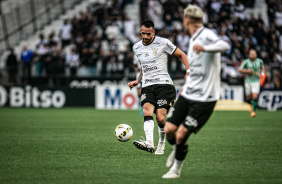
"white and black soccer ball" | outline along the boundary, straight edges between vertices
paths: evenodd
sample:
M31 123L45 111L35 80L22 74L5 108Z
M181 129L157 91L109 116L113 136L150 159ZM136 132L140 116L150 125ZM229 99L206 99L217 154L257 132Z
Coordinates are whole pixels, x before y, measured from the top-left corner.
M121 124L117 126L115 130L115 134L116 138L120 141L125 142L131 139L133 135L133 131L131 127L129 125L125 124Z

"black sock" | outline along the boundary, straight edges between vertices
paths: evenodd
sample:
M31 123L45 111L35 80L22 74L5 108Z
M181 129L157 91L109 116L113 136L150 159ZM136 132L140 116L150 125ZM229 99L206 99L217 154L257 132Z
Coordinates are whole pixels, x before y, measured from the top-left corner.
M175 145L176 143L175 137L172 139L167 139L167 140L170 144L171 145Z
M180 160L178 161L183 161L185 158L188 152L188 145L185 145L181 144L176 146L176 150L175 159Z
M164 128L164 124L159 124L157 125L161 128Z

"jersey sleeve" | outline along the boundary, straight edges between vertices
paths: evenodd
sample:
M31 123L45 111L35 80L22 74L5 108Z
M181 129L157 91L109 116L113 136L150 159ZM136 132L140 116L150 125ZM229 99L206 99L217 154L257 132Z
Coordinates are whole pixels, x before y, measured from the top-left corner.
M176 46L169 40L165 38L163 40L164 47L164 51L169 54L172 55L175 51L177 48L177 46Z
M241 64L239 68L240 69L246 69L246 63L247 63L245 59Z
M213 31L209 30L209 32L207 36L206 35L206 40L212 44L217 42L218 41L222 39Z
M260 68L262 68L264 64L263 62L264 61L260 59L259 62L260 60Z

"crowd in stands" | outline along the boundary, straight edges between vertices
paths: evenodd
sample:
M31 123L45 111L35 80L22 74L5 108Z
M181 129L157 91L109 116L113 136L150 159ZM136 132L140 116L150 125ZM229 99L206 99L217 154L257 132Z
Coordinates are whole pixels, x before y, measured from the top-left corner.
M132 51L132 45L141 39L138 31L140 26L124 12L126 4L133 2L126 0L110 0L104 4L96 3L91 5L84 11L70 20L65 20L58 35L53 32L48 35L40 34L36 43L36 49L24 47L20 58L27 68L33 65L36 71L32 74L28 68L25 72L28 77L33 76L82 76L97 77L102 76L134 76L135 70L134 57ZM281 88L282 54L282 5L281 0L266 0L268 21L264 21L261 14L256 15L252 14L246 15L246 8L254 8L255 0L237 0L231 3L230 0L194 0L190 1L172 0L140 0L139 5L140 21L148 18L154 21L155 25L156 35L168 38L186 53L189 42L189 37L182 27L182 17L184 8L190 3L199 5L204 11L203 21L205 26L211 28L223 39L231 44L231 49L222 54L222 79L242 78L242 76L238 71L241 62L248 57L248 51L252 48L256 50L259 58L263 60L265 64L267 72L267 80L265 88ZM175 56L170 56L168 65L169 71L173 76L182 76L185 70L180 61Z

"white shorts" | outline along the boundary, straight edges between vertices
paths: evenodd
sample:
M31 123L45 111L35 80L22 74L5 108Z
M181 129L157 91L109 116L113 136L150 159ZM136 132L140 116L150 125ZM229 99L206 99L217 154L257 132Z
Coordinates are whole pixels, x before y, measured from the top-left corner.
M254 83L247 83L249 84L245 83L245 93L246 95L250 95L254 93L259 94L260 90L260 83L258 82Z

